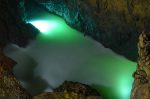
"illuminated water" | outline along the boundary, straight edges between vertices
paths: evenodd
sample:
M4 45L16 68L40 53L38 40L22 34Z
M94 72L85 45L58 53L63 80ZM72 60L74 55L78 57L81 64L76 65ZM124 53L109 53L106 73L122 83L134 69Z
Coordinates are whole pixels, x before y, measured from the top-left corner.
M39 93L43 91L49 91L54 88L60 85L65 80L76 81L88 84L96 88L108 99L129 99L131 89L133 80L132 78L132 74L135 69L136 64L128 60L123 57L116 54L109 49L105 48L99 43L93 40L88 37L84 37L81 33L69 27L64 21L64 20L54 15L51 15L45 12L41 12L29 20L30 24L31 23L41 31L41 34L37 36L36 41L31 41L27 48L20 48L14 45L9 45L5 50L6 54L18 62L14 70L16 76L22 83L27 90L33 94Z

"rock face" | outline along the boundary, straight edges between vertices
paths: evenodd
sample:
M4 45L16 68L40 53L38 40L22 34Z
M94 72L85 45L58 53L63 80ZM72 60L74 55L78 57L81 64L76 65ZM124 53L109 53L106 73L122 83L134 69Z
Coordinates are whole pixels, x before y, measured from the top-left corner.
M54 92L50 93L51 92L47 93L44 93L34 97L36 98L34 99L102 99L102 98L97 91L93 89L86 85L79 83L75 82L65 81L62 85L54 90Z
M87 85L85 85L80 83L68 81L65 81L62 85L54 90L54 92L72 92L77 94L81 94L85 96L100 96L100 94L94 89L93 89Z
M34 99L103 99L99 96L83 96L81 93L80 95L75 93L63 92L55 92L51 93L44 93L40 95L34 97Z
M137 49L138 33L139 33L144 30L148 30L150 29L150 25L147 23L150 23L150 8L149 4L150 4L148 0L97 0L34 0L38 3L42 5L47 8L50 12L54 13L64 18L69 25L83 32L85 34L83 35L88 35L92 37L103 44L106 47L110 48L114 51L132 60L136 60L137 58L138 53Z
M25 46L29 41L31 39L36 38L34 37L38 34L38 30L34 28L31 24L27 24L23 21L24 17L24 12L25 14L23 6L23 0L19 1L21 0L0 0L0 14L1 12L0 17L0 43L3 44L14 43L20 46Z
M19 99L17 98L24 99L33 99L32 95L29 94L20 84L15 77L12 71L13 70L13 66L17 63L9 58L10 57L5 56L3 52L2 51L2 46L0 46L0 97L6 98ZM87 85L82 84L80 83L74 82L70 82L66 81L59 87L54 90L54 92L51 92L43 93L34 97L34 99L102 99L102 98L98 92L94 89L91 88Z
M131 97L131 99L150 99L150 32L148 33L144 33L144 32L140 35L139 40L138 46L139 48L139 52L138 67L136 71L133 76L134 76L134 81Z
M1 98L2 96L6 98L7 97L9 96L9 98L11 97L17 99L15 98L20 97L22 99L32 99L31 95L27 92L25 90L16 79L15 76L14 76L12 71L13 67L16 63L17 62L15 62L3 54L2 50L0 50L0 94Z

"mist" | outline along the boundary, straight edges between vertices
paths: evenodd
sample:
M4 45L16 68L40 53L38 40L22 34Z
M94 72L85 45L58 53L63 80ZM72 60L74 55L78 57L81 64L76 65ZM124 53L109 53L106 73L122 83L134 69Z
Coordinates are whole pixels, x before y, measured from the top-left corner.
M4 50L5 54L17 62L17 65L15 66L13 71L16 77L21 83L31 94L36 95L45 91L51 91L55 88L62 84L65 80L70 81L75 81L90 85L103 86L110 88L117 93L119 99L128 99L130 95L130 91L132 86L133 81L132 74L135 70L137 64L128 60L122 56L118 55L111 50L106 48L99 43L87 36L84 36L79 32L73 29L66 25L65 21L55 16L50 17L49 21L47 20L49 15L48 14L46 18L47 22L51 22L51 21L55 22L55 18L58 21L54 28L49 30L47 34L40 34L36 39L31 41L24 49L16 45L12 44L8 45ZM44 17L39 16L43 18L46 16L44 13Z

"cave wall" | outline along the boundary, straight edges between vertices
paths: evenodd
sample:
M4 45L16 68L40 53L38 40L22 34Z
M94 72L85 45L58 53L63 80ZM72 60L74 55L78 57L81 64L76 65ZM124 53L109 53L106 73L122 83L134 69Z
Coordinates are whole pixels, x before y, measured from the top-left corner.
M131 99L150 99L150 81L149 83L150 79L150 32L142 32L139 37L139 41L138 46L139 51L138 66L136 71L133 75L134 79L134 82L132 91L131 95Z
M38 31L31 24L27 24L25 23L26 15L28 14L25 10L29 4L30 3L27 2L32 1L35 3L43 5L43 7L47 8L48 11L56 14L64 18L67 23L68 24L73 27L83 32L85 36L88 35L92 37L96 40L100 42L106 47L110 48L117 53L122 55L131 60L137 61L137 46L138 33L142 32L143 31L149 31L150 27L149 23L150 21L150 8L149 6L150 4L148 0L110 0L99 0L99 5L98 9L97 6L98 6L96 2L98 0L34 0L37 2L35 2L32 0L24 0L16 1L18 0L11 1L5 0L1 0L0 7L0 13L1 11L0 20L0 43L15 43L21 46L22 46L26 45L29 41L29 39L33 39L36 35ZM32 13L32 9L30 9L31 11ZM26 6L23 5L26 4Z
M78 30L83 32L85 36L88 35L92 37L96 40L100 42L106 47L110 48L117 53L122 55L131 60L137 61L137 47L138 35L141 31L145 30L149 30L150 25L146 23L150 23L150 15L148 12L150 11L149 2L148 0L96 0L35 0L37 3L43 5L46 9L47 7L48 11L56 14L64 18L67 23L68 24Z
M37 35L39 31L36 29L30 24L25 23L24 18L25 20L25 14L24 1L22 0L18 1L20 0L0 0L0 14L1 12L0 17L0 44L3 45L11 43L14 43L20 46L26 46L30 39L34 39L36 35Z
M13 73L13 68L16 63L15 61L4 55L3 51L3 47L0 47L0 98L3 99L19 99L17 98L26 99L32 99L32 96L22 87L20 83L16 78Z

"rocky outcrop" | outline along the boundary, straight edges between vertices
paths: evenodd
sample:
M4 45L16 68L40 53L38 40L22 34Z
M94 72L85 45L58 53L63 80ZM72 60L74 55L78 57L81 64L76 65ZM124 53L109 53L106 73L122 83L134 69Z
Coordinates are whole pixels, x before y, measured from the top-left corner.
M133 76L134 76L134 81L131 97L131 99L150 99L150 32L148 33L143 33L145 32L141 33L140 38L139 36L139 41L138 45L139 49L139 53L138 66L136 71Z
M17 80L13 74L12 70L14 65L16 64L16 62L12 60L8 57L3 54L2 49L1 47L0 54L0 97L4 97L5 98L9 97L9 98L11 97L17 99L15 98L28 99L32 99L32 96L27 92L25 90L20 84Z
M106 47L111 48L111 49L119 54L123 55L129 59L132 60L136 61L138 53L137 49L138 33L139 33L144 30L148 30L150 29L150 25L147 23L150 23L150 4L148 0L97 0L34 0L38 3L42 5L48 9L48 11L56 14L64 18L69 25L83 32L85 34L83 35L88 35L93 38L100 42Z
M0 14L1 12L0 17L0 43L3 44L14 43L20 46L26 46L30 39L34 39L36 35L37 35L39 31L32 26L31 24L26 24L23 20L25 15L23 14L25 13L23 7L23 0L0 0Z
M100 96L100 94L94 89L93 89L87 85L75 82L67 81L65 81L62 85L55 89L54 92L72 92L77 94L81 94L85 96Z
M17 99L15 98L26 99L33 99L33 96L28 93L21 85L20 83L15 77L12 71L13 70L13 66L17 63L8 57L6 56L5 56L2 50L3 50L3 45L0 45L0 97L5 98L9 98ZM87 85L75 82L67 81L65 81L62 85L54 90L54 92L51 92L43 93L34 97L34 99L102 99L101 95L94 89Z
M44 93L33 98L36 99L103 99L99 96L84 96L81 94L72 93L66 92L55 92L51 93Z
M86 85L79 83L75 82L65 81L62 85L54 90L54 92L51 92L43 93L37 96L35 96L35 99L102 99L102 98L99 93L95 90Z

